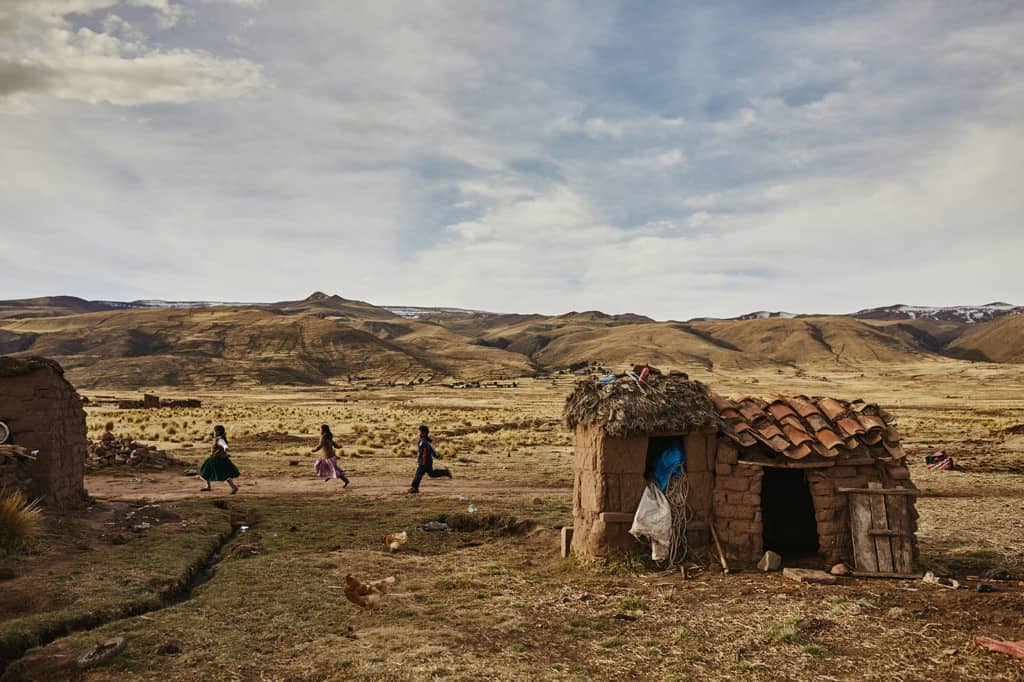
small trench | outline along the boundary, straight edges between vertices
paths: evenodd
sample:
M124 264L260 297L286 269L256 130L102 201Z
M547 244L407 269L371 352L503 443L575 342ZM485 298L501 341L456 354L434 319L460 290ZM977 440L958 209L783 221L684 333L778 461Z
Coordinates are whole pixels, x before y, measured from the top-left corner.
M78 632L89 631L122 620L139 616L182 603L191 599L195 590L213 578L217 564L221 561L230 545L249 530L249 525L233 524L230 532L221 535L218 542L211 552L191 565L182 577L161 593L158 602L136 602L111 610L70 618L35 632L32 637L13 642L0 642L0 677L12 663L19 660L30 650L48 645L57 640Z
M443 514L428 520L447 524L449 530L457 532L495 531L500 535L508 535L519 536L527 534L536 528L538 524L532 520L520 520L513 516L488 514L484 515L456 513L452 514Z

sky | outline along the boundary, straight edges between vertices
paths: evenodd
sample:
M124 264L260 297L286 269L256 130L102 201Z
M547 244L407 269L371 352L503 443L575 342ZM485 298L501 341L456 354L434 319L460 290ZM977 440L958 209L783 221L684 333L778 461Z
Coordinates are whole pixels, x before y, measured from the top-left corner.
M66 294L95 299L271 301L300 299L317 290L383 305L446 306L506 312L630 311L662 319L733 316L760 309L834 314L896 303L936 305L1024 302L1024 6L1019 2L617 2L609 0L510 2L309 0L0 0L0 299Z

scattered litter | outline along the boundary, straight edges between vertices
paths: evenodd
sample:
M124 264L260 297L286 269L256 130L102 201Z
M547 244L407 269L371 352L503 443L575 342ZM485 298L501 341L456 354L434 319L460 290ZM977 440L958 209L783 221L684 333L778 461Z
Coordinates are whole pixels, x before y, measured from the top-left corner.
M983 583L979 583L976 587L976 591L980 593L992 593L997 591L995 587L989 584Z
M477 507L476 505L471 503L468 507L468 513L476 513L477 511Z
M469 498L463 495L459 495L457 499L461 502L466 502L470 499Z
M447 523L438 521L430 521L417 526L418 530L430 532L441 531L448 531L449 527Z
M147 530L152 527L150 523L146 522L141 523L133 526L133 530L141 532L142 531Z
M976 644L993 651L1007 654L1020 659L1024 659L1024 640L1015 641L1001 641L983 636L979 636L975 638Z
M928 571L921 580L928 584L932 584L949 589L959 589L960 584L957 580L950 578L944 578L935 576L933 572Z
M1007 570L1001 570L992 575L992 579L997 580L1005 581L1010 580L1014 580L1015 576Z
M944 451L940 450L932 454L925 457L925 463L930 470L951 470L955 468L955 464L953 458Z
M186 469L183 473L184 476L197 476L199 472L195 469L189 468L191 469Z
M833 565L829 572L833 575L838 576L846 576L851 575L852 571L848 565L844 563L838 563Z

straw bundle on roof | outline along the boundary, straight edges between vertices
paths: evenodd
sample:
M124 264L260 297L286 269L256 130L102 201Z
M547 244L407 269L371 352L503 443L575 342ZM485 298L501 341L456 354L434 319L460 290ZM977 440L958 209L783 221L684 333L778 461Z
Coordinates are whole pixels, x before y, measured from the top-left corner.
M601 425L608 436L621 437L645 434L685 433L718 427L719 419L707 387L699 381L690 381L685 374L664 375L653 369L644 382L627 375L609 383L601 383L591 378L578 381L574 391L567 397L564 413L565 423L570 430L578 426Z

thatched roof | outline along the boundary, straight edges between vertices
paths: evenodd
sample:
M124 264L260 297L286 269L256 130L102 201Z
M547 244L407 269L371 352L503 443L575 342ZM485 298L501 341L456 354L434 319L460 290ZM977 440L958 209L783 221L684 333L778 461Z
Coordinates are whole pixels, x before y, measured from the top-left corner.
M622 437L645 434L671 434L718 428L719 420L707 386L697 381L690 381L686 374L676 373L665 375L652 369L644 382L628 375L607 383L600 383L596 378L588 378L577 382L575 389L567 398L564 413L565 422L570 430L579 426L601 426L609 437Z
M0 356L0 377L13 377L31 373L40 369L51 369L62 375L64 370L56 361L46 358L34 356L26 356L22 357L10 356Z

